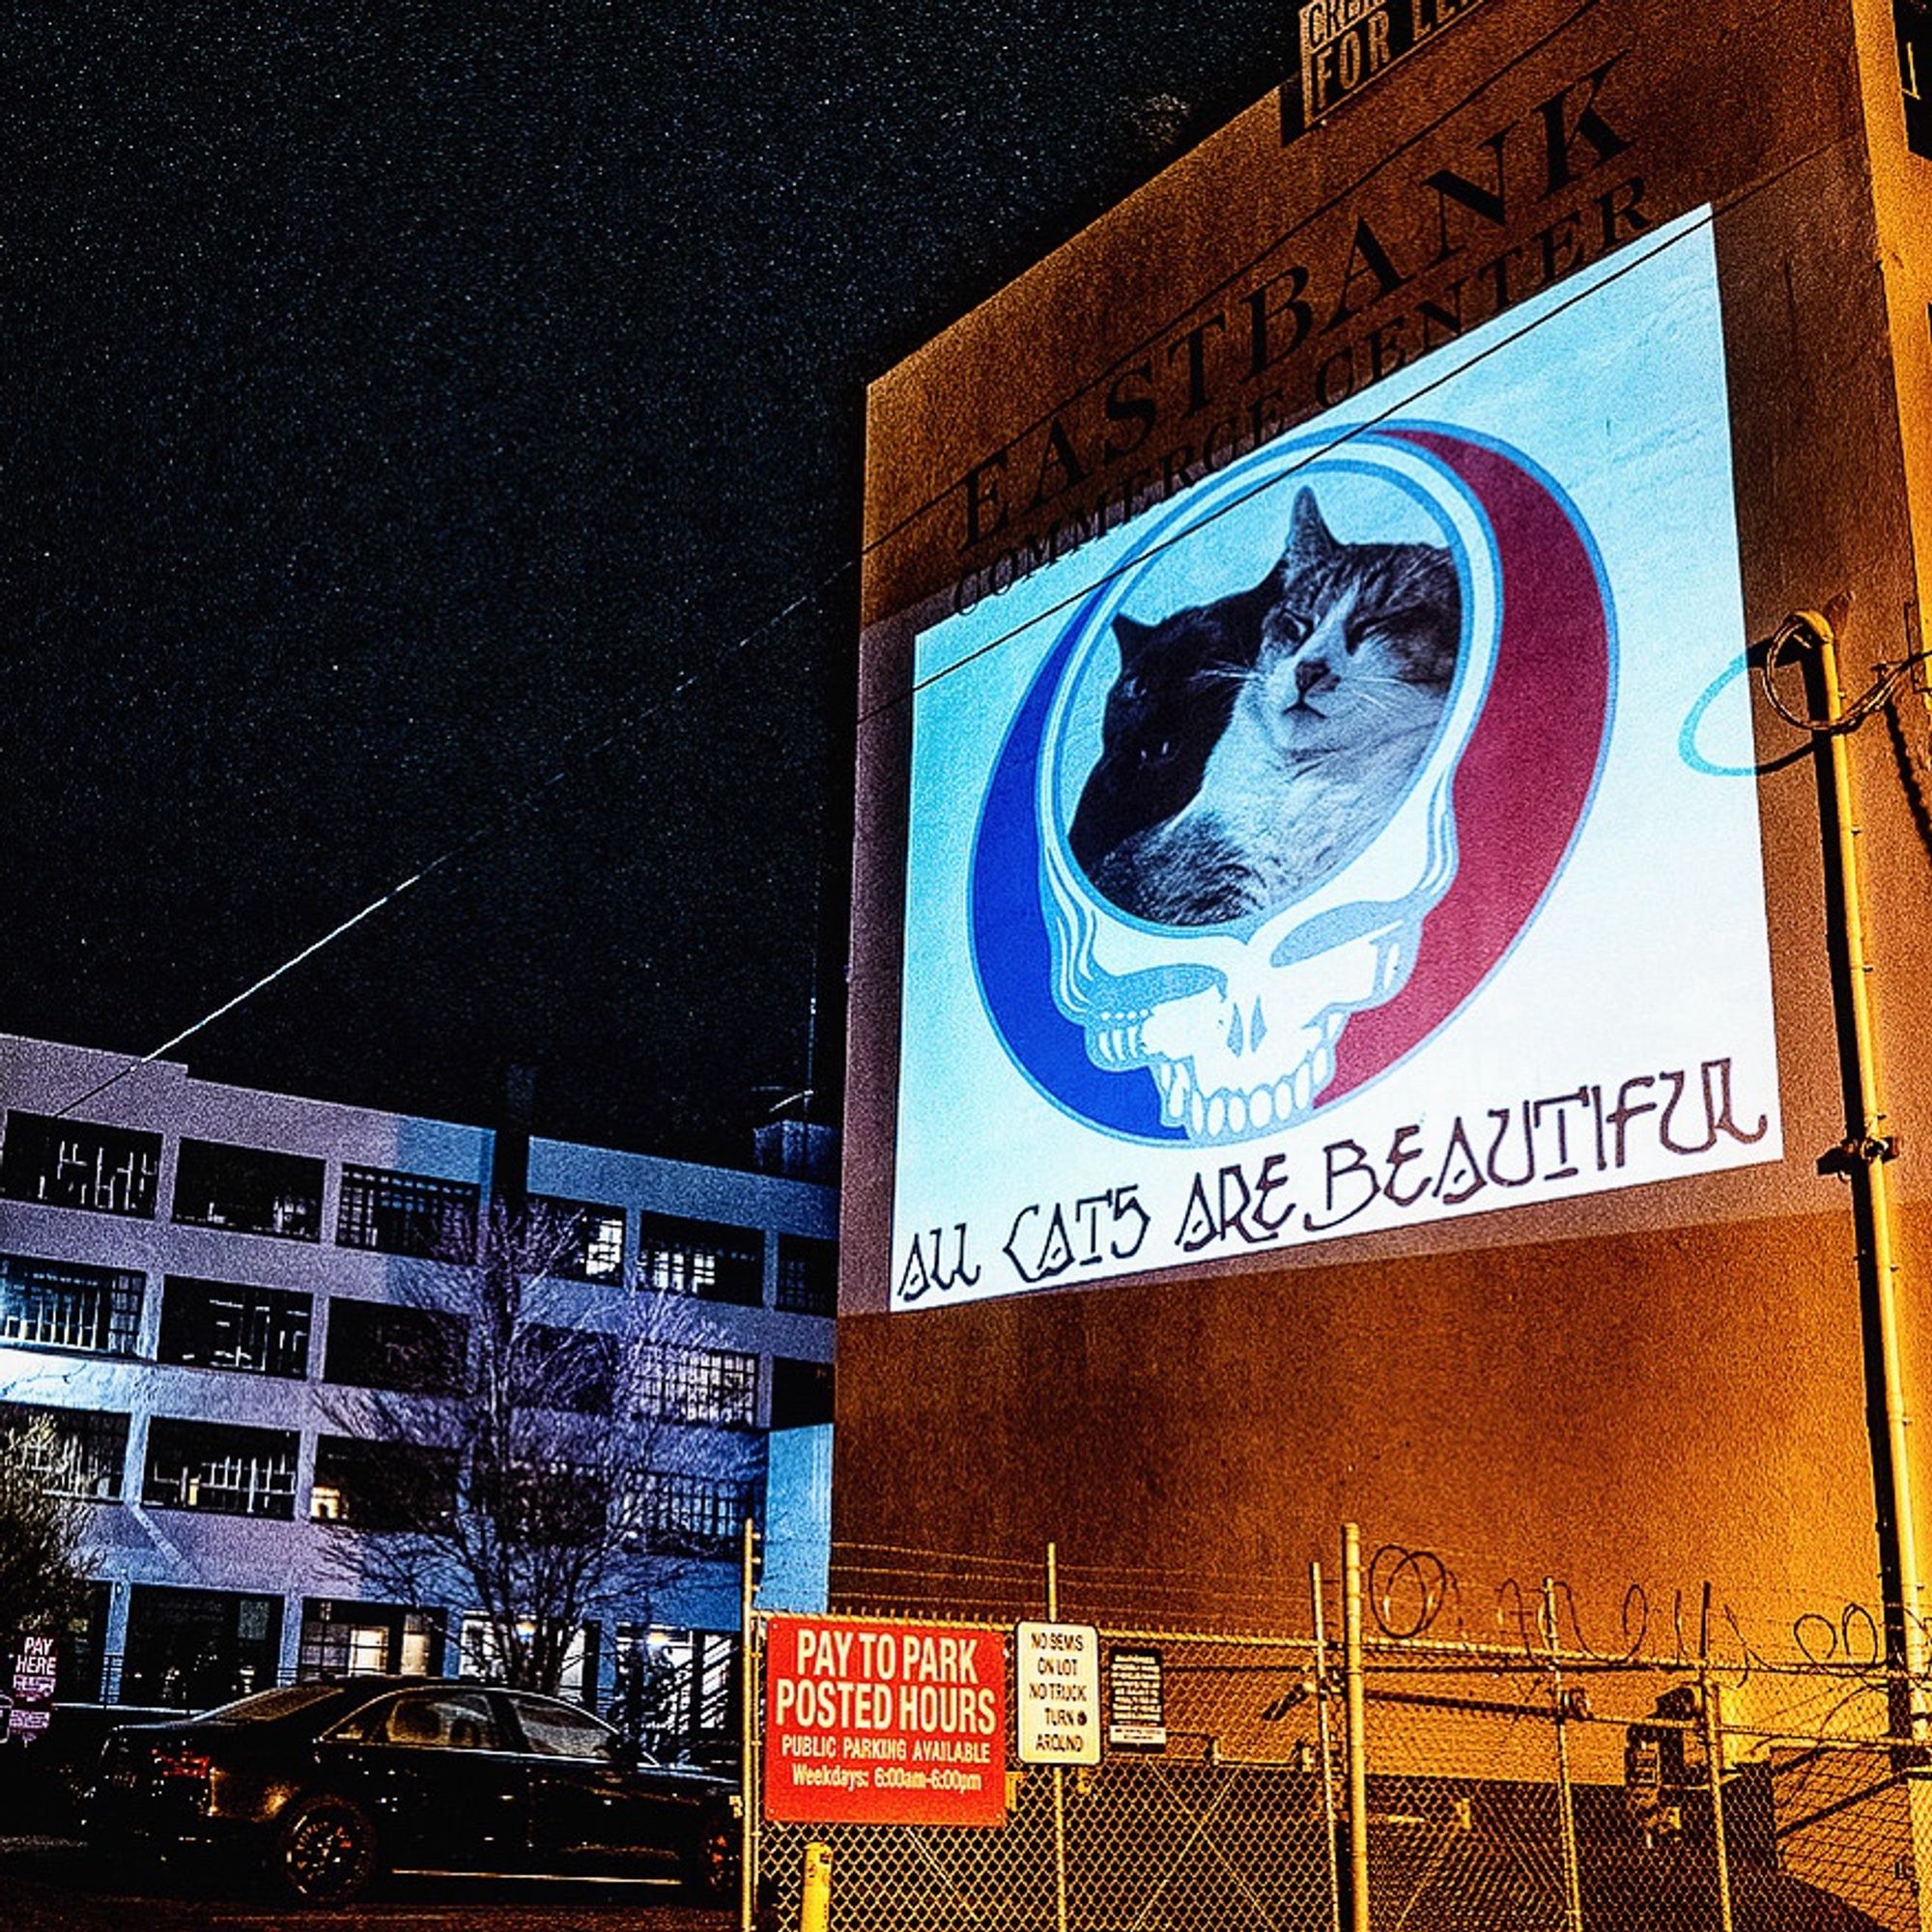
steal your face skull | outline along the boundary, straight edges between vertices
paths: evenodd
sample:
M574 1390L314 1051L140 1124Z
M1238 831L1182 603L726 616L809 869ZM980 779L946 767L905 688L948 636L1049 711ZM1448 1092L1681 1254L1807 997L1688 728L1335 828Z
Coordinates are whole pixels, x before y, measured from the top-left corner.
M1330 450L1288 440L1192 492L1182 515L1149 533L1074 621L1084 626L1046 723L1037 796L1042 853L1041 899L1052 945L1055 1005L1083 1031L1092 1063L1130 1078L1141 1068L1159 1088L1162 1121L1197 1144L1228 1143L1294 1124L1316 1110L1335 1077L1337 1044L1352 1016L1391 1000L1406 982L1423 942L1423 922L1448 890L1458 868L1453 783L1491 682L1500 626L1500 574L1486 519L1461 481L1411 443L1364 433ZM1098 693L1115 678L1112 620L1131 601L1143 624L1151 596L1161 594L1171 610L1202 599L1198 586L1155 577L1164 557L1218 553L1216 525L1272 530L1276 553L1293 497L1305 488L1342 510L1329 513L1343 542L1425 541L1445 547L1460 572L1462 637L1453 681L1428 750L1367 838L1288 897L1222 923L1167 924L1133 916L1097 889L1067 844L1073 803L1098 753ZM1224 561L1218 591L1253 582L1254 540L1240 561Z

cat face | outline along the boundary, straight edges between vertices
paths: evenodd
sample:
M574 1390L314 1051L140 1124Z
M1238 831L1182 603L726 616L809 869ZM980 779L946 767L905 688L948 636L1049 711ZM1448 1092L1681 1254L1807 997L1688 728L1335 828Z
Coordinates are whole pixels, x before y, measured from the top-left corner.
M1092 877L1118 845L1180 811L1198 791L1208 759L1227 724L1236 696L1261 651L1261 621L1274 587L1273 576L1252 589L1146 624L1122 613L1113 620L1122 668L1107 696L1102 725L1102 752L1086 781L1067 838L1075 857Z
M1261 625L1261 648L1241 700L1284 756L1364 750L1390 739L1435 727L1455 673L1461 639L1461 586L1447 550L1423 543L1343 543L1328 529L1312 492L1303 488L1294 502L1290 536Z

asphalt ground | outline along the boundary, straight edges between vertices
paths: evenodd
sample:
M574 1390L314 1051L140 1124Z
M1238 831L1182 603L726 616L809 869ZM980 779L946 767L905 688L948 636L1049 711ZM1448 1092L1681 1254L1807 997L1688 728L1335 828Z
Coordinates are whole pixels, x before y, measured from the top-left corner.
M281 1904L257 1885L217 1886L188 1875L133 1876L105 1866L74 1840L46 1836L0 1836L0 1928L7 1932L281 1932L281 1928L334 1928L334 1932L457 1932L471 1926L494 1932L732 1932L737 1914L683 1904L671 1883L603 1886L416 1879L388 1881L352 1908L301 1910Z

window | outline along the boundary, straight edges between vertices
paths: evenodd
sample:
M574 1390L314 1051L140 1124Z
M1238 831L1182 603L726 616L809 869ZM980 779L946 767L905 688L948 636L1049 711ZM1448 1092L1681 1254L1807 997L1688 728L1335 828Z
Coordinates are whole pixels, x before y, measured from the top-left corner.
M508 1694L526 1746L533 1754L585 1759L609 1756L617 1734L582 1710L544 1698L513 1691Z
M298 1440L296 1433L156 1418L151 1424L143 1500L150 1504L222 1514L289 1519L294 1516L296 1460Z
M280 1638L282 1598L134 1583L131 1588L121 1685L121 1702L141 1705L173 1704L202 1712L275 1683Z
M298 1678L392 1672L407 1676L428 1676L435 1666L441 1640L441 1612L411 1609L395 1605L340 1600L304 1598L298 1662Z
M423 1528L447 1519L454 1512L456 1497L455 1459L448 1454L410 1443L322 1435L318 1437L309 1513L312 1520L342 1523L353 1528L378 1532Z
M311 1241L319 1241L325 1164L318 1159L188 1139L182 1140L174 1197L174 1218L177 1223Z
M296 1378L306 1377L312 1299L305 1293L168 1276L164 1288L157 1359L163 1363L244 1371Z
M532 1322L517 1332L513 1346L516 1352L511 1380L516 1399L539 1407L608 1416L613 1406L618 1363L615 1338L607 1334Z
M532 1194L528 1205L538 1227L549 1274L561 1278L613 1284L621 1282L624 1251L624 1214L619 1208Z
M458 1673L461 1677L500 1683L505 1675L497 1632L488 1617L478 1612L469 1612L462 1617L458 1645ZM588 1674L594 1683L592 1664L599 1627L593 1623L582 1626L570 1634L558 1678L558 1692L569 1697L581 1696ZM517 1625L517 1639L526 1644L536 1634L534 1622L521 1618Z
M504 1543L554 1550L580 1548L599 1543L609 1533L609 1480L597 1471L558 1462L541 1463L522 1462L490 1467L472 1463L468 1479L469 1499Z
M476 1184L348 1164L344 1169L336 1237L338 1245L424 1258L462 1261L475 1258L479 1189Z
M333 1700L336 1694L332 1688L296 1684L256 1691L198 1715L218 1719L224 1723L272 1722L322 1703Z
M756 1423L758 1357L754 1354L724 1350L666 1347L650 1350L646 1364L649 1406L668 1420L751 1427Z
M121 1497L129 1424L128 1413L56 1408L23 1404L0 1403L0 1435L24 1445L28 1465L36 1469L48 1489L58 1494L109 1501Z
M723 1554L741 1535L744 1519L751 1513L753 1492L750 1485L687 1474L655 1473L646 1478L646 1495L650 1529L668 1547L698 1553Z
M501 1748L489 1700L483 1693L455 1690L409 1692L355 1714L334 1729L332 1737L365 1743L417 1748L496 1750Z
M782 1310L828 1318L837 1315L838 1247L836 1242L781 1234L779 1242L776 1306Z
M339 1675L383 1673L387 1671L391 1634L385 1621L368 1623L313 1619L305 1610L299 1640L298 1677L311 1678L325 1674Z
M692 1295L707 1300L757 1306L762 1300L763 1241L760 1233L730 1226L647 1213L640 1217L638 1286L652 1291Z
M806 1427L833 1421L834 1380L832 1364L775 1356L773 1364L772 1429Z
M133 1355L140 1323L145 1278L141 1273L0 1255L0 1344L115 1355Z
M461 1386L464 1377L468 1337L467 1325L460 1317L428 1310L333 1296L328 1304L328 1325L324 1375L327 1382L418 1393L445 1392Z
M0 1195L13 1200L147 1218L154 1216L161 1140L158 1134L43 1117L15 1110L8 1115L4 1148L0 1148Z

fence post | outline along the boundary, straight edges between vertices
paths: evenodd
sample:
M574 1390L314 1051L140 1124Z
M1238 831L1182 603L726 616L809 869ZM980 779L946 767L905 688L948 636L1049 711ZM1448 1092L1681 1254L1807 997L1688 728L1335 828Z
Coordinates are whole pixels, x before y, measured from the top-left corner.
M800 1932L829 1932L831 1892L832 1849L824 1842L812 1841L805 1847L803 1865Z
M1330 1692L1327 1668L1322 1571L1319 1561L1310 1565L1315 1662L1315 1680L1325 1852L1328 1877L1330 1932L1342 1932L1336 1809L1332 1771L1332 1742L1329 1710Z
M1568 1932L1582 1932L1579 1861L1577 1840L1573 1791L1568 1755L1566 1697L1562 1681L1554 1578L1543 1579L1544 1622L1549 1649L1559 1789L1559 1825L1565 1897L1565 1922Z
M1065 1791L1065 1768L1057 1763L1053 1769L1054 1841L1056 1887L1056 1932L1067 1932L1068 1917ZM1057 1624L1059 1617L1057 1545L1050 1541L1046 1547L1046 1577L1047 1620Z
M1344 1524L1344 1598L1347 1744L1350 1797L1349 1807L1350 1932L1370 1932L1367 1835L1367 1785L1360 1532L1356 1523Z
M1733 1911L1728 1861L1723 1791L1723 1738L1721 1719L1721 1687L1700 1668L1700 1696L1711 1800L1714 1848L1717 1869L1719 1932L1733 1932Z

